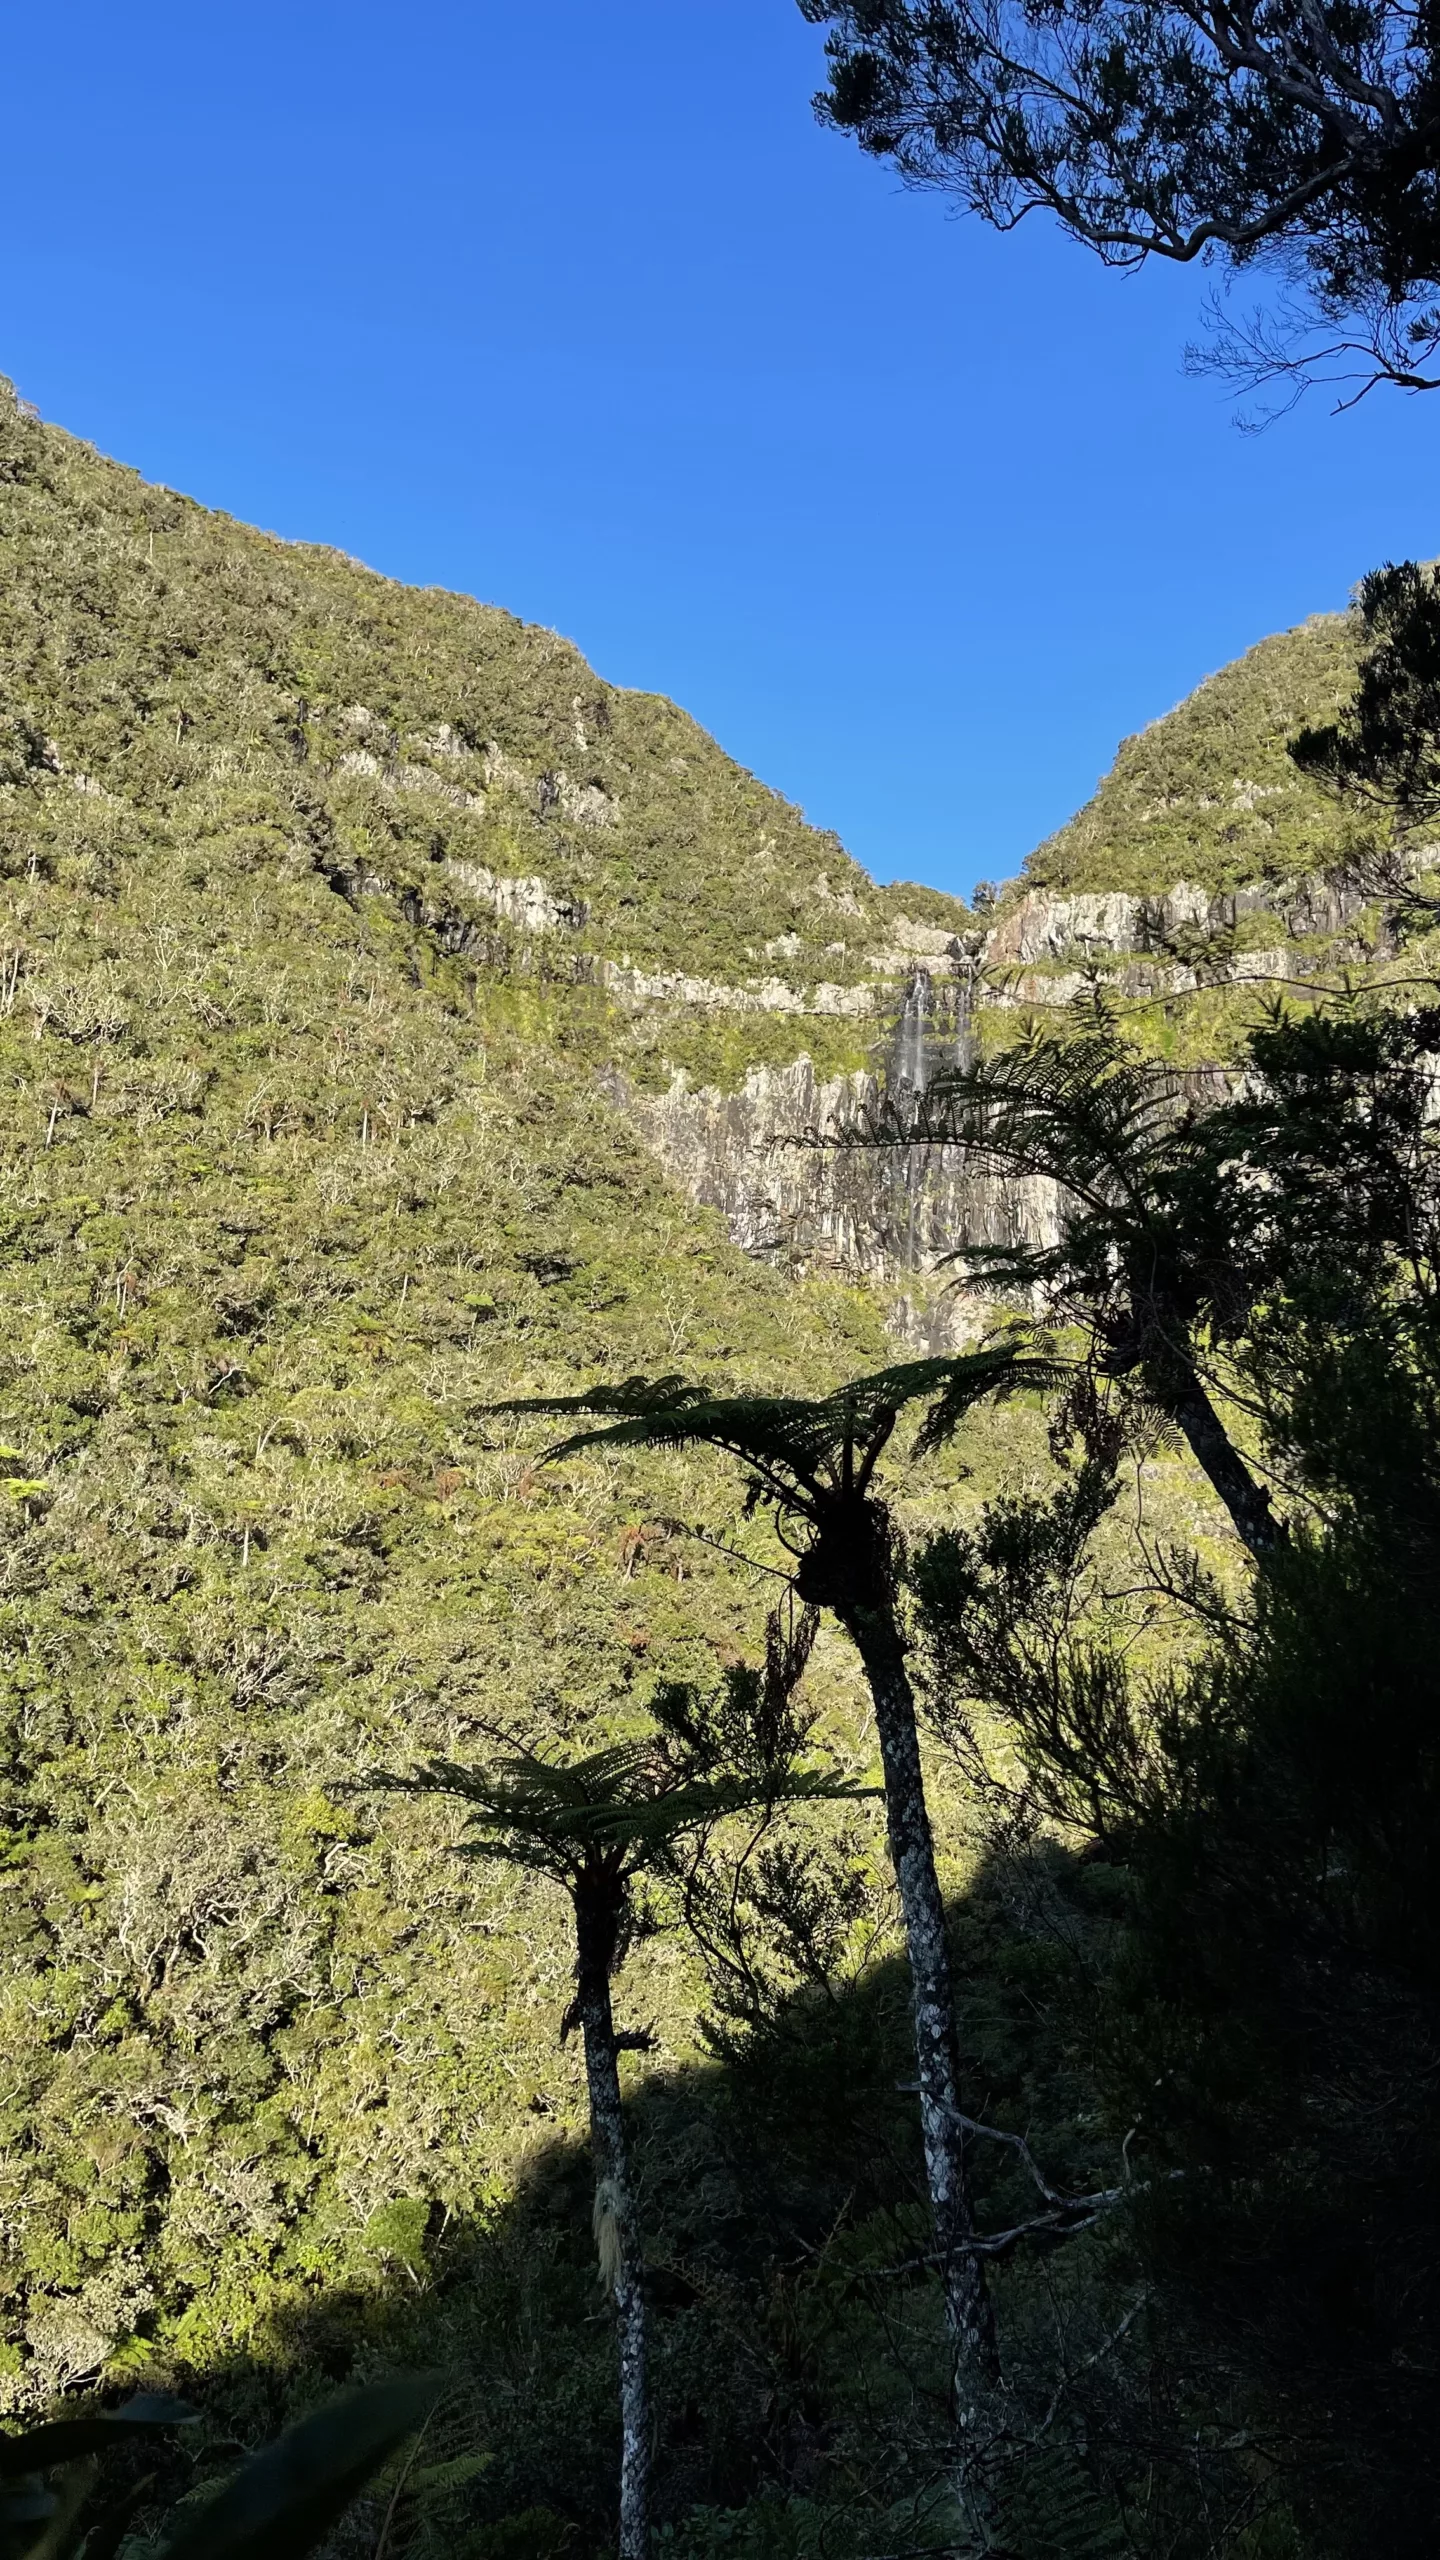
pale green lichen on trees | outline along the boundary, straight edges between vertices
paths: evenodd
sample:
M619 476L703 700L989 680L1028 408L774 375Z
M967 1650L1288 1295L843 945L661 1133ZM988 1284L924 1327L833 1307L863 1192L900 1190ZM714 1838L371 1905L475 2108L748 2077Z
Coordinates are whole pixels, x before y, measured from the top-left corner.
M407 1800L378 1825L352 1783L364 1768L483 1757L496 1729L574 1757L633 1736L661 1679L714 1686L753 1648L786 1553L730 1483L682 1451L540 1467L543 1440L496 1416L502 1402L682 1370L726 1392L815 1397L894 1358L877 1301L838 1280L786 1283L663 1182L597 1072L720 1087L808 1052L821 1078L875 1064L875 1020L621 999L601 961L725 984L855 985L893 935L970 930L957 902L902 882L882 892L667 704L605 688L565 643L461 597L411 594L346 561L232 526L8 410L1 415L0 1054L0 1825L0 2391L17 2408L56 2389L187 2372L253 2437L358 2364L453 2361L469 2382L403 2509L405 2552L555 2560L606 2513L611 2384L577 2164L582 2078L554 2037L571 1985L562 1918L544 1882L466 1872L446 1805ZM908 2292L906 2365L890 2360L872 2286L918 2247L903 1985L875 1824L863 1813L780 1827L740 1888L717 1869L696 1907L731 1966L710 2002L678 1935L640 1935L624 1993L661 2048L627 2088L653 2258L665 2514L692 2514L688 2547L926 2548L908 2493L932 2455L917 2413L934 2381L940 2323ZM976 1887L984 1842L960 1767L931 1771L939 1863L983 2081L1022 2122L1065 2115L1066 2176L1113 2168L1054 1987L1062 1957ZM1050 1480L1042 1414L1030 1405L967 1425L963 1456L899 1478L896 1515L911 1535ZM1049 2343L1057 2315L1082 2369L1126 2310L1121 2279L1097 2257L1057 2276L1000 2275L1011 2335ZM1223 1587L1213 1507L1160 1447L1137 1461L1147 1534L1196 1548ZM855 1666L823 1637L808 1675L825 1738L858 1778L873 1748ZM1154 1045L1190 1055L1237 1020L1224 990L1146 1017ZM1145 1606L1136 1651L1176 1655L1175 1611ZM1108 1582L1136 1581L1122 1525L1106 1521Z

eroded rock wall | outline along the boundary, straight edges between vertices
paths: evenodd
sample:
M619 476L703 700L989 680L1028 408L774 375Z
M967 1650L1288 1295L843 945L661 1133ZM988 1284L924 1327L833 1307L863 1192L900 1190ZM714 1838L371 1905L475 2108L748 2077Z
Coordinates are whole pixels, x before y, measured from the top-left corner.
M1263 882L1216 897L1180 881L1162 898L1031 891L1003 911L984 935L911 934L912 947L874 955L877 975L864 989L846 990L850 1010L865 1007L890 1026L882 1072L820 1081L804 1055L785 1068L754 1068L736 1093L696 1087L680 1072L661 1096L636 1089L616 1074L610 1084L648 1146L691 1196L721 1211L741 1247L798 1272L832 1270L891 1292L895 1328L912 1342L940 1345L964 1339L983 1319L983 1303L953 1258L968 1245L1050 1240L1056 1230L1056 1187L1043 1180L1003 1180L971 1171L955 1148L855 1145L882 1102L922 1094L939 1071L970 1056L974 1016L981 1007L1070 1003L1099 976L1123 997L1139 998L1300 976L1342 958L1367 901L1364 889L1348 880L1316 877ZM780 991L773 982L762 991L705 990L704 999L773 1006ZM1236 949L1236 935L1253 942L1253 918L1273 917L1279 938L1273 947ZM783 1009L803 1010L793 994Z
M808 1057L781 1069L754 1068L736 1094L694 1087L679 1073L663 1095L641 1092L616 1075L609 1088L666 1170L694 1198L721 1211L740 1246L799 1274L826 1270L891 1292L893 1328L909 1343L940 1348L969 1338L983 1319L981 1302L950 1258L965 1244L1042 1239L1054 1233L1055 1186L1043 1181L1004 1181L967 1170L957 1149L936 1146L918 1150L846 1143L873 1121L881 1098L881 1082L866 1073L819 1081Z

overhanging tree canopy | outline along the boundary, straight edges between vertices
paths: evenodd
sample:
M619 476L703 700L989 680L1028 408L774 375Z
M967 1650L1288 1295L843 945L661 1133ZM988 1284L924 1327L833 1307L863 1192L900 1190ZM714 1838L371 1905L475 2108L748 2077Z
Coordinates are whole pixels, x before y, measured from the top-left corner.
M1399 833L1431 826L1440 812L1440 579L1435 564L1405 561L1376 568L1360 582L1351 616L1359 642L1359 674L1353 697L1332 722L1309 726L1290 742L1289 753L1299 768L1362 812L1392 818Z
M1440 287L1440 95L1433 9L1393 0L1077 0L799 0L805 16L828 29L829 85L816 102L822 117L898 168L910 184L941 189L1002 230L1043 208L1112 266L1211 258L1237 269L1262 258L1303 286L1310 315L1341 342L1312 356L1356 352L1372 374L1412 388L1436 388L1440 311L1429 306ZM1296 360L1276 326L1231 352L1252 372L1281 372Z

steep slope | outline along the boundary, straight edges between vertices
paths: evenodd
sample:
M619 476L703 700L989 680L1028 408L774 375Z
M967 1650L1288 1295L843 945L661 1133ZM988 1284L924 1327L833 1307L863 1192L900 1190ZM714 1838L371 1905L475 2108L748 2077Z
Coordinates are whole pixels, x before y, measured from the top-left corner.
M1266 639L1204 683L1172 712L1121 744L1112 768L1081 811L1028 857L1022 874L1025 887L1064 892L1123 892L1160 897L1178 881L1193 882L1212 895L1253 882L1318 870L1342 848L1345 825L1331 801L1298 773L1285 754L1285 741L1303 725L1331 714L1354 680L1354 642L1345 617L1328 614Z
M0 404L0 1079L0 1705L5 1943L0 1969L0 2397L18 2407L72 2385L178 2371L245 2426L367 2354L455 2355L477 2379L459 2445L473 2471L502 2387L512 2414L494 2507L561 2476L592 2519L609 2495L607 2339L565 2170L584 2111L579 2055L557 2048L568 1952L545 1890L456 1863L451 1813L357 1796L356 1780L427 1750L484 1752L498 1730L582 1740L626 1731L656 1678L699 1683L759 1645L773 1582L735 1569L717 1545L777 1559L725 1472L680 1461L545 1470L498 1400L595 1376L685 1366L741 1384L822 1388L891 1354L884 1303L803 1255L772 1269L667 1182L639 1136L638 1090L693 1074L865 1063L894 994L884 972L945 954L963 910L933 892L881 891L668 706L609 692L566 645L458 597L424 596L206 514ZM656 2353L671 2412L705 2403L671 2499L711 2497L749 2450L782 2349L739 2361L743 2405L714 2386L740 2266L757 2337L770 2317L754 2232L740 2216L718 2303L680 2304ZM660 2073L695 2060L696 1980L666 1938L626 1969L627 2013L656 2025ZM886 1947L879 1837L868 1815L835 1836L840 1970ZM694 2108L650 2155L670 2250L713 2244L692 2190ZM868 2048L887 2157L904 2157L903 2010L891 1980ZM869 2140L771 2207L770 2249L842 2209ZM828 1642L811 1667L813 1703L859 1767L868 1750L852 1664ZM1027 1421L1012 1411L967 1450L974 1488L995 1482ZM536 2294L535 2256L560 2249L558 2309ZM944 1852L957 1887L972 1853L958 1828Z
M1172 712L1122 744L1110 771L1082 811L1031 855L991 912L980 951L973 1010L978 1036L989 1045L1008 1040L1028 1013L1064 1008L1097 983L1124 1008L1134 1036L1180 1061L1196 1064L1233 1054L1255 1018L1256 1005L1280 992L1297 1003L1356 979L1404 978L1419 956L1412 937L1401 950L1392 916L1366 887L1365 828L1295 768L1286 746L1303 725L1334 711L1353 689L1358 635L1350 617L1324 615L1261 643L1204 683Z
M841 990L872 973L867 954L898 910L838 845L734 763L673 704L605 685L567 642L463 596L404 589L329 551L279 542L155 487L28 416L7 391L0 398L0 486L7 575L0 603L0 676L5 710L3 855L8 868L104 887L140 843L182 845L192 870L225 853L280 851L352 890L370 884L499 966L529 952L544 973L576 981L631 969L762 985L780 973L791 1000L820 980ZM964 915L955 903L921 891L928 905Z
M623 1729L656 1676L707 1680L757 1640L770 1585L731 1569L710 1540L775 1561L733 1484L685 1462L543 1471L497 1401L596 1374L686 1367L761 1386L821 1387L888 1354L884 1301L838 1275L941 1250L960 1209L946 1182L806 1189L819 1157L785 1149L785 1107L846 1098L900 1023L912 1068L966 1036L979 937L957 902L907 886L884 892L670 706L607 688L565 643L461 597L407 592L334 555L279 543L171 496L0 402L0 1019L4 1474L0 1481L0 1710L5 1732L5 1976L0 1998L0 2372L15 2403L75 2382L151 2371L340 2373L398 2289L431 2355L441 2234L502 2234L517 2189L540 2194L499 2312L517 2411L544 2399L552 2476L591 2464L603 2513L608 2376L584 2254L564 2272L571 2419L544 2302L546 2160L582 2119L578 2058L555 2047L568 1961L544 1893L457 1866L448 1815L376 1808L353 1783L422 1749L482 1750L499 1726L580 1738ZM653 2153L652 2188L698 2260L727 2216L740 2231L709 2295L681 2268L665 2388L700 2447L740 2329L754 2401L732 2421L728 2460L787 2389L798 2446L813 2423L813 2374L794 2342L794 2231L817 2259L879 2160L902 2164L860 2246L889 2264L906 2204L891 1981L866 2064L891 2114L804 2189L770 2198L773 2291L750 2225L686 2122ZM660 2028L664 2064L693 2055L693 1983L667 1941L636 1951L625 1999ZM859 1971L885 1939L872 1827L838 1841L838 1945ZM1038 1418L1011 1411L966 1444L969 1501L1040 1444ZM840 1647L821 1645L811 1678L832 1735L864 1755L853 1675ZM1164 1460L1146 1498L1178 1538L1205 1533L1194 1489ZM641 1132L754 1249L664 1181ZM957 1818L943 1841L948 1882L964 1883L972 1848ZM995 2086L1018 2069L1008 2029L996 2039ZM697 2452L689 2495L716 2494Z
M254 843L207 850L204 884L185 884L168 851L132 850L109 893L22 879L7 902L3 1164L4 1522L0 1639L9 1849L3 2141L13 2369L45 2385L89 2371L148 2333L201 2362L262 2326L277 2289L343 2268L379 2207L439 2192L460 2212L503 2170L535 2089L532 2009L559 1991L561 1948L474 1932L475 1886L443 1855L444 1824L387 1824L333 1791L367 1765L471 1741L495 1718L579 1733L642 1690L652 1665L705 1680L757 1631L758 1602L653 1512L729 1527L730 1493L695 1470L540 1475L484 1408L505 1392L684 1360L741 1377L828 1380L884 1350L877 1316L840 1290L789 1291L673 1193L586 1077L506 1028L442 961L413 974L414 943Z
M631 949L731 958L723 899L692 915L685 867L715 865L749 933L783 922L820 866L815 838L667 706L602 698L571 650L458 599L410 597L350 566L229 527L15 416L5 422L0 997L4 1481L0 1649L6 1824L1 2368L18 2396L179 2355L194 2367L279 2350L288 2304L386 2276L397 2209L483 2217L545 2128L578 2105L577 2064L553 2050L566 1961L544 1900L467 1875L448 1854L449 1822L401 1812L383 1825L344 1788L369 1765L471 1744L496 1720L568 1734L615 1726L657 1672L705 1680L757 1636L765 1597L675 1524L733 1534L735 1490L690 1467L538 1473L488 1407L505 1393L680 1361L758 1383L824 1383L885 1354L878 1309L839 1286L788 1287L670 1189L593 1076L612 1019L602 993L518 963L528 929L475 898L472 936L427 921L431 877L473 859L617 915L653 878L656 904L626 924ZM595 721L575 782L616 807L602 825L496 771L554 772L579 699ZM469 800L355 765L378 720L428 778L459 771ZM660 1966L647 1996L684 2043L684 1997ZM433 745L442 718L495 751Z

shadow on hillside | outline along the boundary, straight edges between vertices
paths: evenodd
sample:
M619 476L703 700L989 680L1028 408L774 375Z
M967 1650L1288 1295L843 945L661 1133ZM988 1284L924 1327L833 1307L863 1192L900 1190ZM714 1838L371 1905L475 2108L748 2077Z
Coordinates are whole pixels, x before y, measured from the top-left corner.
M786 2001L765 2034L728 2061L651 2072L633 2088L631 2111L650 2271L657 2434L654 2505L660 2522L762 2496L885 2505L940 2475L946 2437L946 2372L934 2280L912 2265L926 2230L904 1965L892 1957L837 1994L816 1988ZM440 2367L455 2380L417 2467L403 2533L500 2560L601 2546L612 2533L618 2447L613 2335L591 2241L592 2167L583 2139L542 2139L517 2195L492 2222L423 2226L415 2207L397 2214L396 2243L378 2287L319 2289L275 2317L253 2357L180 2378L225 2440L257 2441L326 2389L381 2366ZM1030 2128L1058 2178L1085 2183L1115 2163L1047 2119L1046 2087L1072 2089L1085 1934L1105 1924L1079 1869L1051 1853L987 1870L952 1914L956 1974L973 2057L972 2102L981 2115ZM983 2145L976 2169L986 2221L1012 2221L1037 2201L1008 2152Z
M682 2528L670 2560L848 2560L874 2550L924 2560L949 2466L945 2358L935 2281L917 2262L926 2236L905 1967L893 1957L836 1994L815 1988L781 2003L768 2030L726 2061L649 2071L630 2096L651 2285L656 2521ZM1024 2555L1115 2547L1127 2491L1145 2503L1138 2548L1186 2555L1298 2553L1304 2541L1243 2539L1267 2501L1317 2493L1336 2550L1364 2549L1367 2500L1386 2511L1382 2539L1396 2560L1429 2554L1435 2465L1424 2373L1403 2371L1404 2305L1360 2315L1327 2275L1323 2197L1245 2176L1229 2201L1217 2184L1168 2186L1073 2240L1029 2239L995 2274L1016 2423L1047 2415L1047 2482L1090 2542L1023 2535ZM250 2356L175 2379L204 2409L200 2448L164 2455L161 2495L175 2497L351 2378L398 2367L441 2370L449 2386L400 2493L359 2502L339 2547L374 2560L579 2560L613 2548L618 2438L614 2333L596 2273L588 2144L537 2127L538 2144L516 2194L491 2220L442 2223L400 2199L381 2280L316 2287L274 2316ZM1117 2182L1121 2147L1100 2093L1133 2016L1103 1994L1126 1885L1113 1869L1048 1846L992 1856L949 1916L972 2108L988 2123L1025 2131L1056 2185L1073 2195ZM980 2225L993 2232L1035 2213L1037 2196L1012 2150L982 2141L973 2155ZM723 2512L749 2507L743 2533Z

